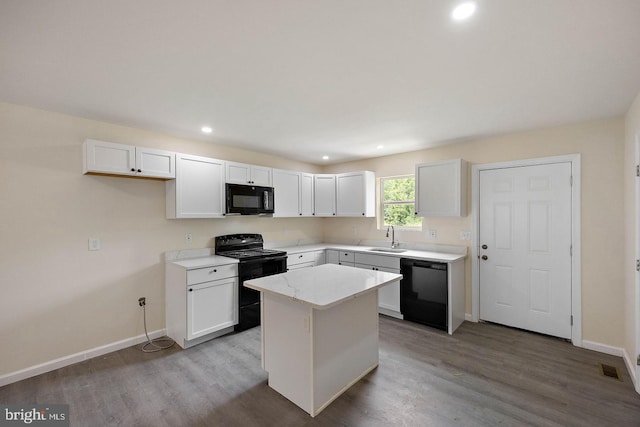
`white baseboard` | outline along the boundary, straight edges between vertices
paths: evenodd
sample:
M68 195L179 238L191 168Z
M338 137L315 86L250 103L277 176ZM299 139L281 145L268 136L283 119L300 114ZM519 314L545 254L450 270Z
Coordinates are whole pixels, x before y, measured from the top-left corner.
M620 357L623 357L624 349L619 347L615 347L591 341L583 340L582 343L582 347L586 349L596 351L602 353Z
M631 358L626 350L627 349L623 349L623 358L630 376L636 389L636 390L640 390L640 387L638 387L638 380L639 380L636 376L636 361Z
M48 372L115 351L145 342L147 337L143 334L138 336L129 338L119 341L90 349L26 368L21 370L0 376L0 387L9 384ZM166 329L162 329L149 333L150 340L166 335Z
M465 313L465 320L470 322L474 322L472 314L468 313Z

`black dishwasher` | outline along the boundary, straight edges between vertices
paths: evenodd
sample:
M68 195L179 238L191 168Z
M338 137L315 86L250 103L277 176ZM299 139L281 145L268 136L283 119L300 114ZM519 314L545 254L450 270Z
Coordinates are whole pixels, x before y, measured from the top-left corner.
M400 266L403 277L400 284L401 290L401 312L405 320L413 321L447 331L448 276L446 263L435 262L401 258Z

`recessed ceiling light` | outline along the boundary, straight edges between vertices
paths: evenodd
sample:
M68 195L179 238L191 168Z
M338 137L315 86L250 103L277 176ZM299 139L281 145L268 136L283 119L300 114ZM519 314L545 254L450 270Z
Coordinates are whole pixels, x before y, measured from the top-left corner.
M323 156L322 157L323 160L328 160L329 158L329 156L325 155Z
M384 145L379 145L375 148L379 149L383 149L384 147Z
M207 126L203 126L201 129L202 132L206 134L208 134L212 133L213 129L211 127Z
M451 16L453 20L460 21L468 19L469 17L473 15L476 9L476 5L475 2L470 1L466 2L460 4L453 9Z

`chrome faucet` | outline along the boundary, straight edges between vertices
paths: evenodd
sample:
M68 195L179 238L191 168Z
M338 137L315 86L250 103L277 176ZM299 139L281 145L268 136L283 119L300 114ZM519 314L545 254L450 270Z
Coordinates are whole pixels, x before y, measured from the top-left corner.
M391 229L392 242L391 243L391 248L395 248L399 246L399 242L396 242L395 239L395 230L393 225L391 225L387 227L386 237L389 237L389 229Z

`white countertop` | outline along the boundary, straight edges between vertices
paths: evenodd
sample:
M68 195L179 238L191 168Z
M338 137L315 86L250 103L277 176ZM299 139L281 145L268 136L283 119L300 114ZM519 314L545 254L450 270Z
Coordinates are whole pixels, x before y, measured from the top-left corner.
M358 296L401 279L403 275L332 264L322 265L298 270L294 270L281 274L254 279L244 282L244 286L263 292L283 297L321 309L327 309L344 301Z
M237 259L214 255L209 256L171 261L173 265L174 264L185 268L186 269L206 268L208 267L225 265L230 264L236 264L240 261Z
M372 249L380 247L350 245L326 243L318 244L299 246L287 247L280 247L276 249L287 251L287 254L293 254L312 251L330 249L351 251L361 253L376 255L388 256L400 258L407 258L424 260L442 262L454 262L465 258L467 254L461 254L407 249L403 252L388 252L372 251Z

